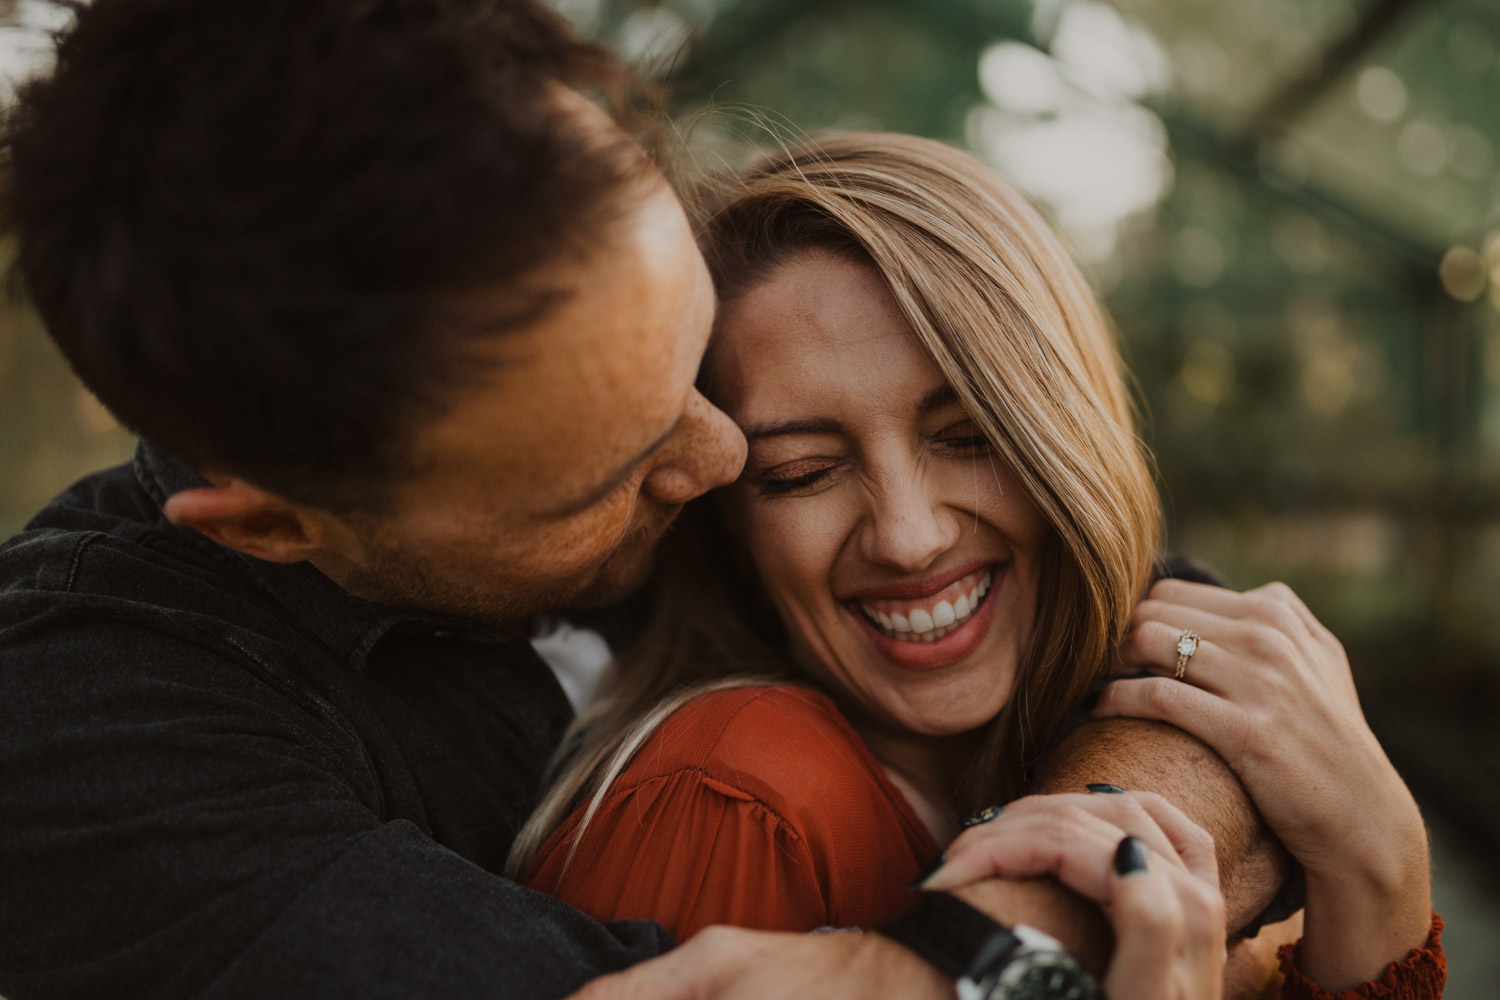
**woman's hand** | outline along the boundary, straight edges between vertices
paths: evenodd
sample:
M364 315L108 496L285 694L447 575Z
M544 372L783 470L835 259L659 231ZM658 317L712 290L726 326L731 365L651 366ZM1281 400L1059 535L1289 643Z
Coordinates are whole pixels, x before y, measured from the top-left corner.
M1049 875L1102 906L1114 930L1117 944L1102 986L1110 1000L1217 1000L1222 994L1225 957L1225 918L1212 839L1166 800L1151 794L1035 795L1009 804L997 818L964 831L948 849L945 864L922 884L923 889L954 890L995 875L1022 878Z
M1425 941L1431 917L1426 832L1412 797L1365 722L1343 647L1285 584L1272 584L1243 594L1184 581L1163 580L1139 606L1120 654L1119 674L1152 673L1157 677L1116 680L1103 694L1094 715L1156 719L1176 725L1207 743L1235 770L1269 825L1307 874L1307 921L1301 956L1303 971L1329 989L1339 989L1378 976L1383 968ZM1200 637L1178 680L1179 641L1187 631Z

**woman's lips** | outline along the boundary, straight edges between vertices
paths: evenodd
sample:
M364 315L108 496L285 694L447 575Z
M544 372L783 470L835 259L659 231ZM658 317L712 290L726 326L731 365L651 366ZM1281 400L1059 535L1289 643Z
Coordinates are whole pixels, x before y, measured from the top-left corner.
M848 595L845 599L853 601L890 599L894 600L922 598L933 595L968 576L976 575L992 566L991 562L976 562L924 580L867 588Z
M971 654L985 638L994 620L997 591L1003 588L1009 569L1009 564L981 565L979 576L989 578L990 583L977 608L971 611L967 618L957 622L938 638L928 641L910 638L895 638L869 619L859 601L844 602L843 608L857 623L883 657L896 666L910 670L933 670L953 664ZM964 580L961 575L949 581L947 588Z

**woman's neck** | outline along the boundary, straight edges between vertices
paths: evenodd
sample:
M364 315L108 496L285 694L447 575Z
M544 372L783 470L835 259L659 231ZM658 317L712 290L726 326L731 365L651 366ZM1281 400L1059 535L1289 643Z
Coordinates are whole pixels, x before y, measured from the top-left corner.
M929 736L867 724L855 726L876 758L883 764L888 775L903 793L936 842L947 843L957 831L960 818L955 811L954 800L959 781L977 749L979 731L951 736Z

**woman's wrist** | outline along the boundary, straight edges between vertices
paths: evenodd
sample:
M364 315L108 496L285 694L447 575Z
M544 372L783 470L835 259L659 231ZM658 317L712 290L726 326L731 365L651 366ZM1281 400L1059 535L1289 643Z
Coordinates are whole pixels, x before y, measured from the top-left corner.
M1334 993L1380 977L1386 968L1426 942L1431 922L1430 873L1426 837L1419 816L1384 831L1370 848L1342 852L1338 864L1319 869L1316 864L1306 866L1307 889L1304 933L1297 964L1308 977Z

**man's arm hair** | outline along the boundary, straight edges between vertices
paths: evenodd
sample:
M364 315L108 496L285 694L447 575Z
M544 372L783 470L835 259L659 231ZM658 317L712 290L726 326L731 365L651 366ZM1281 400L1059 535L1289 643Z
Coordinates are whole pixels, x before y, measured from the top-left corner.
M1037 792L1083 792L1088 783L1108 783L1133 791L1154 792L1169 800L1214 838L1230 933L1251 923L1269 904L1290 871L1290 858L1264 822L1231 767L1202 741L1171 725L1134 719L1089 720L1064 738L1043 764Z
M1230 766L1202 742L1175 727L1161 723L1131 719L1103 719L1084 722L1059 742L1046 758L1034 789L1040 793L1084 792L1090 783L1109 783L1131 791L1153 792L1170 801L1214 838L1230 934L1255 919L1273 899L1291 867L1288 856L1262 820ZM1111 932L1098 907L1052 880L994 878L959 890L954 893L1006 923L1027 923L1053 935L1095 972L1102 975L1114 946Z

